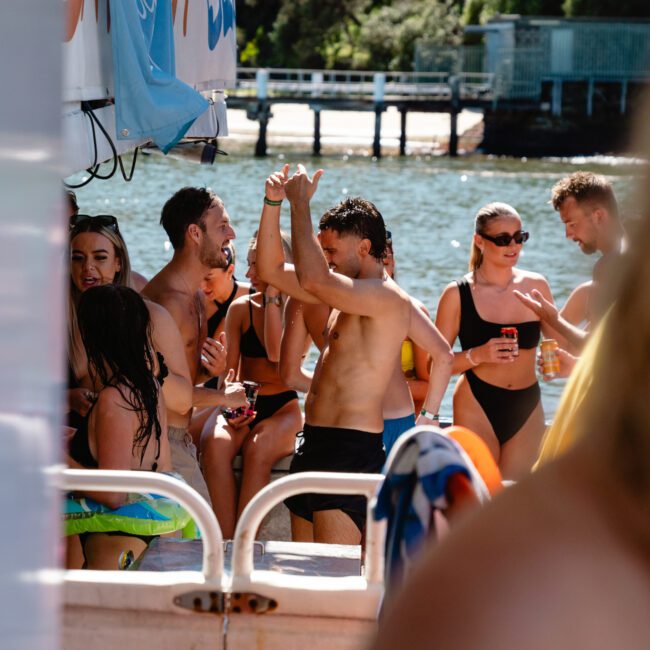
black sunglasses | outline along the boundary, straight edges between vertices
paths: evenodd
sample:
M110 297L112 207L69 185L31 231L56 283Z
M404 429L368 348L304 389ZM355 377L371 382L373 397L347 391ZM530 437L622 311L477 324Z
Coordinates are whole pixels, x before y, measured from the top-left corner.
M386 241L388 245L391 245L392 243L392 233L390 230L386 230Z
M69 224L70 230L73 230L77 227L89 222L97 225L106 227L113 230L114 232L119 233L118 222L115 216L111 215L98 215L76 214L71 216Z
M479 232L478 234L485 239L495 244L496 246L503 247L509 246L513 240L518 245L522 244L529 239L529 233L525 231L516 231L513 235L505 234L501 234L496 236L492 236Z

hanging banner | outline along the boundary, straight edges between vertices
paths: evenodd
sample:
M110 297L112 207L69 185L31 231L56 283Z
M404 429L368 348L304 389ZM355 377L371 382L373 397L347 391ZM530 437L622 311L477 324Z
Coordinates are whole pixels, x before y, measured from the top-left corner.
M236 77L235 0L119 0L123 3L132 3L141 21L146 24L162 5L168 5L173 23L176 78L198 90L222 89L234 86ZM62 0L65 16L64 41L64 67L63 101L75 101L114 98L114 86L111 32L110 0Z

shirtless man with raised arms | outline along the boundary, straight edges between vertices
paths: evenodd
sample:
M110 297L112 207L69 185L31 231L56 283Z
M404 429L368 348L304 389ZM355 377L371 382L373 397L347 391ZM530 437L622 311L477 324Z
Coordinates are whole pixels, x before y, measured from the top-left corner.
M383 219L373 204L362 199L348 199L324 214L320 221L320 244L313 231L310 212L310 202L322 173L319 169L311 179L300 164L297 173L285 182L286 170L275 175L291 205L293 250L296 274L282 262L273 273L282 276L283 287L299 281L288 293L305 302L319 301L332 307L324 336L324 342L305 405L305 429L302 443L294 457L291 472L314 470L329 471L379 472L385 459L382 444L384 396L399 358L402 341L408 336L427 349L437 350L442 370L431 383L425 404L425 411L436 413L448 382L451 364L449 347L428 319L414 307L408 295L386 276L382 261L386 245L386 233ZM340 543L359 543L365 522L365 498L318 495L300 495L286 501L292 513L292 532L294 540ZM257 242L275 248L280 204L273 200L266 202ZM432 423L431 419L420 415L420 423Z
M224 265L223 247L236 236L227 213L220 198L204 188L187 187L180 190L167 201L162 210L161 221L174 250L172 260L147 284L142 293L147 298L164 306L172 316L180 331L193 385L195 384L203 368L211 377L224 373L226 362L225 336L216 341L208 337L201 283L209 269ZM173 468L210 503L208 490L198 464L196 450L188 430L191 413L180 414L168 409L168 428ZM227 382L220 390L195 386L193 390L193 407L219 406L238 407L247 403L242 385Z

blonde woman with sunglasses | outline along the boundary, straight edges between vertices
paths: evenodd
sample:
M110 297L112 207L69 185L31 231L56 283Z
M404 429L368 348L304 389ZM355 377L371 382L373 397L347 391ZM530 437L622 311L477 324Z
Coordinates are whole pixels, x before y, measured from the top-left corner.
M515 289L525 293L535 289L552 302L549 284L542 275L522 270L516 267L523 246L530 236L522 228L521 218L514 208L504 203L490 203L479 210L476 216L468 274L446 287L439 301L436 325L451 346L459 338L462 350L454 354L453 372L461 375L455 386L453 401L454 423L469 428L484 439L498 463L504 478L517 480L531 470L544 429L544 417L536 374L536 349L542 331L546 337L554 337L554 332L527 309L514 294ZM517 339L502 335L502 328L517 328Z

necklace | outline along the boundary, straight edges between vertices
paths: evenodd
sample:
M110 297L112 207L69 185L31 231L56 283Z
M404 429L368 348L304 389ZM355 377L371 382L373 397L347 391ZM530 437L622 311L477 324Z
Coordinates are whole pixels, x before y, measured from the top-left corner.
M511 276L506 285L502 286L488 280L480 270L481 269L477 269L476 273L477 277L481 278L482 282L495 288L498 293L504 293L509 287L512 283L514 279L514 275Z

